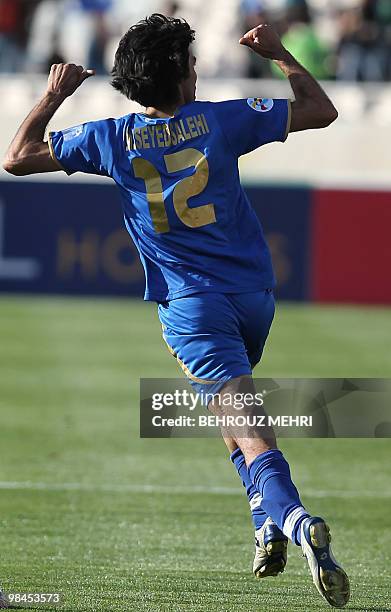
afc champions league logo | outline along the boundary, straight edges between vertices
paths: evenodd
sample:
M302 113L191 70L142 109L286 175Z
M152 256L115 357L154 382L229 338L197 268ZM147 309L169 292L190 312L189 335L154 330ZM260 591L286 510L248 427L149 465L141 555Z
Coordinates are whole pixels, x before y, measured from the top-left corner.
M273 107L275 102L271 99L263 98L248 98L247 100L247 104L254 110L258 112L266 112L270 111Z

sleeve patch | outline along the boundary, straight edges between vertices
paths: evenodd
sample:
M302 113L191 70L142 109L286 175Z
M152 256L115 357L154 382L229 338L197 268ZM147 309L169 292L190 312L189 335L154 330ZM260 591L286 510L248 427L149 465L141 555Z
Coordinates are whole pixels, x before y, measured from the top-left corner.
M63 138L64 142L67 142L76 138L82 134L84 129L84 125L80 125L75 127L66 129L67 130L63 130Z
M248 98L247 101L248 106L254 110L258 112L266 112L270 111L273 107L274 103L273 99L261 98Z

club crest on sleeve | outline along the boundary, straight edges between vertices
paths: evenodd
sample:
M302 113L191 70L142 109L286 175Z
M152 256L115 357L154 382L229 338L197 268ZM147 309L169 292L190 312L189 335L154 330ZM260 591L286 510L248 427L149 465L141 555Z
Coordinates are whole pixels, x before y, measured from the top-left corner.
M247 100L247 104L254 110L258 112L266 112L270 111L273 107L274 103L273 99L261 98L248 98Z

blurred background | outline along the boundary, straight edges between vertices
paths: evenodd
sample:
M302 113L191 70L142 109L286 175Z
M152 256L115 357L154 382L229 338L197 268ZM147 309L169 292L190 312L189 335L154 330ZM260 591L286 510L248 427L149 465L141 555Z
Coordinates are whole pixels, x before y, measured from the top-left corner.
M271 76L273 72L268 64L258 61L252 56L245 57L238 50L227 53L227 42L235 40L243 32L263 22L273 23L288 47L319 78L329 78L341 81L386 81L390 80L391 6L388 0L231 0L224 2L217 0L209 5L203 1L185 0L174 1L148 0L133 3L126 0L0 0L1 71L7 73L46 72L51 63L58 61L74 61L94 66L98 74L105 74L110 70L113 52L118 40L127 26L153 12L162 12L168 15L184 16L198 32L200 69L208 77L247 77L252 78Z
M391 304L391 285L388 272L391 262L390 222L391 158L388 135L391 128L391 2L387 0L275 0L183 0L179 2L110 0L0 0L0 91L2 126L0 137L0 154L3 155L20 122L44 90L50 64L61 61L78 62L98 72L63 106L51 122L50 129L60 129L86 121L125 114L138 108L109 86L111 64L118 40L130 25L155 10L187 18L197 33L195 48L199 78L198 99L218 100L250 96L289 97L291 93L288 83L271 63L262 59L236 43L242 33L264 21L274 23L288 49L322 82L341 113L338 121L327 130L292 135L284 145L273 144L241 159L241 177L263 222L273 254L278 281L277 296L282 299ZM3 291L142 295L143 275L134 249L130 246L122 223L116 190L107 180L77 175L68 180L62 173L20 180L0 172L0 286Z

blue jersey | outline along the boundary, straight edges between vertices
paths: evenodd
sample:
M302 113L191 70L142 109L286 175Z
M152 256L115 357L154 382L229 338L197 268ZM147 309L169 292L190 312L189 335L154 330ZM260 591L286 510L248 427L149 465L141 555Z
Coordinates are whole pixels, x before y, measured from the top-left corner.
M158 119L139 113L88 123L62 131L49 133L49 144L52 155L69 175L77 171L111 177L120 189L125 224L139 252L146 276L145 299L161 302L201 292L237 293L252 292L273 287L274 281L270 255L261 226L240 184L238 165L239 157L269 142L285 140L289 129L290 103L286 100L250 98L216 103L196 102L181 106L173 117Z

